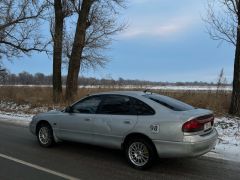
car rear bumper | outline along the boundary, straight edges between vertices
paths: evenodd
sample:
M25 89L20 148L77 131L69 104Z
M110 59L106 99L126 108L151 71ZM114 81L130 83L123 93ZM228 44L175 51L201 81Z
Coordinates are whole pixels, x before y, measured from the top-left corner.
M195 157L200 156L212 150L215 146L217 142L218 134L217 132L214 128L210 133L204 136L195 135L193 136L187 136L185 137L183 142L171 142L167 141L155 140L152 142L154 143L157 150L158 155L163 158L180 157Z

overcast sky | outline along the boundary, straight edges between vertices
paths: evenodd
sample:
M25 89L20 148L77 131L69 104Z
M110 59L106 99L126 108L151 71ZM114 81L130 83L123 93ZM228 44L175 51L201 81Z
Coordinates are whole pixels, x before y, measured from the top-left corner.
M205 13L206 0L129 0L128 7L121 12L121 19L124 19L128 24L128 28L119 35L114 37L115 39L107 53L111 60L104 69L90 70L85 70L81 75L102 78L112 78L116 79L120 77L127 79L136 79L156 81L169 81L173 82L180 81L202 81L215 82L220 71L223 67L229 83L232 80L234 55L234 46L222 43L219 47L219 42L211 40L206 32L205 23L201 20ZM18 73L23 71L27 71L31 73L41 72L47 74L52 74L52 60L45 55L36 53L29 57L25 57L15 60L11 63L4 60L5 66L13 73ZM66 75L66 68L64 71Z

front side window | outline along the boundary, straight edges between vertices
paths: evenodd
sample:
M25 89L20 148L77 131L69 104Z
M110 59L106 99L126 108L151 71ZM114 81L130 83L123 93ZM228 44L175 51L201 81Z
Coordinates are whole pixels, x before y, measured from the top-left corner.
M131 115L133 114L131 108L131 101L130 97L117 95L108 95L110 96L106 96L100 106L98 112L98 114L103 114L120 115Z
M72 109L73 113L77 113L90 114L95 114L101 101L101 97L100 96L97 96L93 97L89 97L85 99L82 100L74 105L73 105Z

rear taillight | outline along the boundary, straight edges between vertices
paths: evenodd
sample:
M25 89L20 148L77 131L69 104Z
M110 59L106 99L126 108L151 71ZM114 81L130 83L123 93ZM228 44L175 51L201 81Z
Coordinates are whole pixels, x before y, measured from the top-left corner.
M211 126L213 126L214 122L214 116L212 115L206 115L208 116L203 116L190 120L183 124L182 129L183 132L187 132L191 133L192 132L196 132L206 130L207 130L209 129L205 129L204 123L205 124L211 122Z
M184 124L182 127L182 131L185 132L195 132L203 130L204 126L195 119L193 120L191 120L185 123Z

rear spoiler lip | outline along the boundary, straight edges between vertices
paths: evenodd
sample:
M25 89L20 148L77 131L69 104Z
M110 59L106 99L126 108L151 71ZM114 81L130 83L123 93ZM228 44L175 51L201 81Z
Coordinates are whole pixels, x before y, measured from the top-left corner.
M176 113L180 118L183 122L186 122L195 118L207 116L211 115L214 116L214 115L213 111L205 109L201 109L200 108L196 109L187 111L181 112Z

